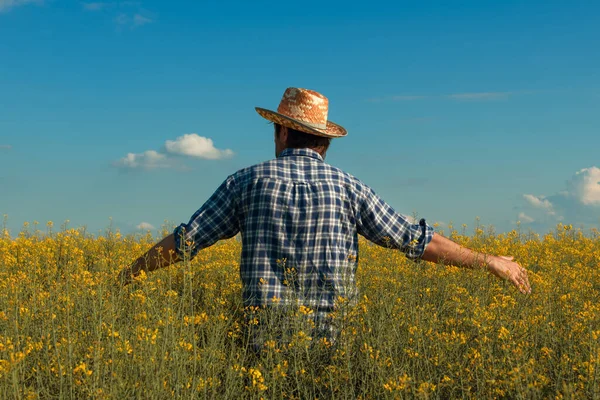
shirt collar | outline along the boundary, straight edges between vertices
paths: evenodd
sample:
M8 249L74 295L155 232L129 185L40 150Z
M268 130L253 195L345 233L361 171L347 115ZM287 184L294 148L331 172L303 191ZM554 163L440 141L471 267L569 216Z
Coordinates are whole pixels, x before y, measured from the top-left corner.
M307 148L285 148L279 155L279 157L294 156L303 156L313 158L323 162L324 160L320 154L314 150Z

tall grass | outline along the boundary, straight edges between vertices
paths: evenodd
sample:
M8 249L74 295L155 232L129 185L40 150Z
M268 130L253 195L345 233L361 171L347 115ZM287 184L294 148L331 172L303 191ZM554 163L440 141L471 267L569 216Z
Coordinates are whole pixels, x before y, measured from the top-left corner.
M473 271L427 263L411 263L399 252L361 242L358 275L360 301L350 312L336 316L343 328L336 344L311 336L309 308L287 309L284 318L262 318L269 310L244 310L240 296L239 265L240 243L233 239L204 250L194 259L140 278L124 289L115 284L118 272L151 246L158 239L149 235L124 237L112 230L97 238L66 226L54 233L50 225L44 235L27 228L12 239L6 231L0 241L0 398L16 399L146 398L373 398L600 398L600 240L596 231L588 235L561 224L552 232L542 237L514 232L502 235L478 227L470 237L451 228L447 235L466 246L494 254L512 255L529 270L533 293L527 297L484 271ZM246 333L258 319L272 323L261 351L255 354ZM246 317L254 311L256 319Z

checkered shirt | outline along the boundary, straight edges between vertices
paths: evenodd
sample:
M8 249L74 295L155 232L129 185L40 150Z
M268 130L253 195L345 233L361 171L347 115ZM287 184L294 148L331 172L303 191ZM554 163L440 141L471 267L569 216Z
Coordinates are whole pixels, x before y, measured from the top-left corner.
M422 218L417 225L411 223L379 197L373 190L353 176L324 162L319 153L306 149L285 149L277 158L238 171L227 178L199 210L195 212L188 223L179 225L174 232L178 254L182 256L186 242L192 258L199 251L222 239L231 238L241 231L242 243L240 275L243 286L243 298L245 306L302 305L315 311L315 315L325 316L333 311L340 296L352 303L357 296L355 273L358 263L358 234L379 245L403 251L409 259L420 259L433 234L433 229Z

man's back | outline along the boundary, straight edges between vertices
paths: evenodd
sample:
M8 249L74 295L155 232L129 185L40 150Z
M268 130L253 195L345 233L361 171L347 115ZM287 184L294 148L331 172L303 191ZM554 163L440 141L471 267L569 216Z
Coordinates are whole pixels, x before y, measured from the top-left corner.
M287 149L278 158L240 171L234 175L238 191L240 229L242 233L242 244L241 276L246 304L259 305L295 301L316 311L331 311L337 296L350 297L355 287L354 274L358 252L358 234L356 224L357 205L361 190L359 183L349 175L325 163L318 153L308 149Z
M196 212L187 225L181 225L175 232L178 237L185 228L186 239L193 241L192 254L220 239L233 236L240 230L243 244L240 268L244 303L251 306L300 304L318 313L330 313L334 308L336 300L340 295L351 302L357 293L354 278L358 260L358 233L378 244L404 250L409 258L419 258L434 232L423 220L417 225L412 225L382 200L368 187L352 176L324 162L318 152L308 149L295 149L287 148L277 158L243 169L228 177L201 209Z

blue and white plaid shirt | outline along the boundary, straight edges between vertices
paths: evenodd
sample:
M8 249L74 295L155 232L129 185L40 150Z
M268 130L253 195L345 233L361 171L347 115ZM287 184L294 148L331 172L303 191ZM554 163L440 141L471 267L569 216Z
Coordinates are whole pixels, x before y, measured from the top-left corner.
M188 223L179 225L174 232L178 254L183 258L181 238L185 239L192 257L199 251L222 239L231 238L241 231L242 247L240 274L243 286L243 298L245 306L260 306L293 304L302 305L315 311L316 315L325 315L334 310L339 295L352 302L356 296L355 272L358 262L358 234L379 245L402 250L410 260L420 258L433 235L433 229L422 218L418 224L412 224L385 202L370 188L353 176L325 163L319 152L306 149L285 149L277 158L238 171L227 178L199 210L195 212Z

